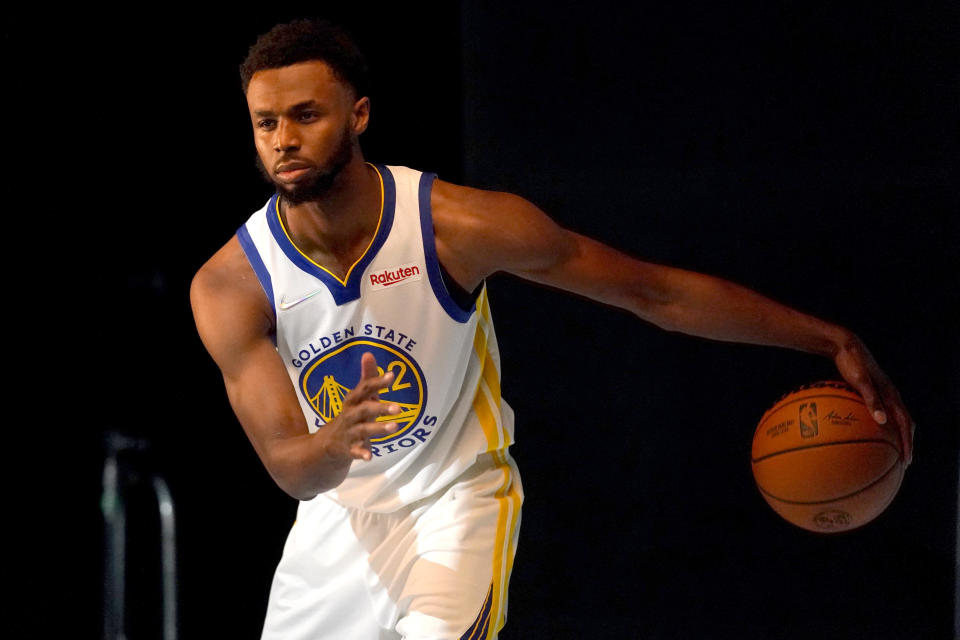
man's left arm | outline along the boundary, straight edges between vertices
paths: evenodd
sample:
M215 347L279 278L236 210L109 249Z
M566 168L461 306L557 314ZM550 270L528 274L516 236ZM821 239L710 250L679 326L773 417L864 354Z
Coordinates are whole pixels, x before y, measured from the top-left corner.
M880 424L891 420L901 436L903 460L911 462L913 422L888 376L880 368L862 341L850 330L797 311L732 282L704 274L638 260L601 243L558 226L536 206L517 196L438 183L433 196L438 241L458 272L453 275L468 287L498 271L508 272L528 280L578 294L629 311L663 329L716 340L784 347L831 357L843 378L862 395L867 406Z

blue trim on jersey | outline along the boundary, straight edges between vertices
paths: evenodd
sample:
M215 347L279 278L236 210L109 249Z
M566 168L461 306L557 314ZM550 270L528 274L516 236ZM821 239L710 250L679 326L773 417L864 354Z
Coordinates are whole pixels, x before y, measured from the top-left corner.
M460 323L466 323L472 316L476 308L475 301L469 310L462 309L454 300L448 291L443 281L436 249L431 210L431 193L433 181L437 175L432 173L422 173L420 178L418 200L419 198L420 220L426 265L428 276L431 286L438 301L449 316L454 320Z
M239 243L247 258L268 298L275 317L276 317L276 307L275 303L271 277L246 227L246 223L238 229L236 233Z
M290 261L302 270L320 280L327 288L338 306L358 299L361 294L361 286L364 272L385 242L392 228L395 214L396 194L395 180L389 170L381 165L374 165L381 175L383 187L383 208L376 235L364 254L352 268L345 285L336 279L332 274L316 265L304 256L293 244L282 226L277 209L279 194L275 194L269 201L266 212L269 229L278 245Z

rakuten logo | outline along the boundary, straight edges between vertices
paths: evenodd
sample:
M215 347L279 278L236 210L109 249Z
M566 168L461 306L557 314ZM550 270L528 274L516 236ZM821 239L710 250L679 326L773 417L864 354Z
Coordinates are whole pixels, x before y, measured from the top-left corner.
M421 267L414 263L402 265L392 268L388 268L376 273L369 274L371 289L378 289L395 286L415 281L422 279Z

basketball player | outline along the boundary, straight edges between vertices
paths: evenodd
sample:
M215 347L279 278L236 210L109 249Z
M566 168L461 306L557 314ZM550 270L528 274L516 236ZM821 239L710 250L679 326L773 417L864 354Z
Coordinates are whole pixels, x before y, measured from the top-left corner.
M713 277L639 261L559 226L532 204L515 195L470 189L408 168L373 165L364 160L359 143L370 116L363 57L346 34L327 23L297 22L275 27L253 45L241 71L260 167L277 191L195 275L190 295L199 335L222 372L231 405L270 475L282 489L301 502L271 588L263 638L405 639L495 637L505 622L508 584L519 527L522 486L508 449L513 441L513 414L500 394L499 355L486 292L485 278L502 271L621 307L665 329L721 340L781 346L832 357L841 375L859 391L878 420L898 429L906 462L911 458L912 422L897 393L860 340L848 330L792 310L737 285Z

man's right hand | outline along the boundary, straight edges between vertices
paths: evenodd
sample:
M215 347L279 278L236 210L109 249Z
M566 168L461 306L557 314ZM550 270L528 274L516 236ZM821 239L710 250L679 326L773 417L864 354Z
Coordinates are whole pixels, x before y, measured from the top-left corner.
M377 418L400 413L400 406L379 400L379 392L392 384L394 375L391 370L380 376L375 358L370 352L363 354L361 361L361 377L354 389L345 397L342 411L316 434L322 438L330 459L347 465L355 459L369 461L372 457L370 439L385 436L395 432L398 427L396 422L376 422Z

